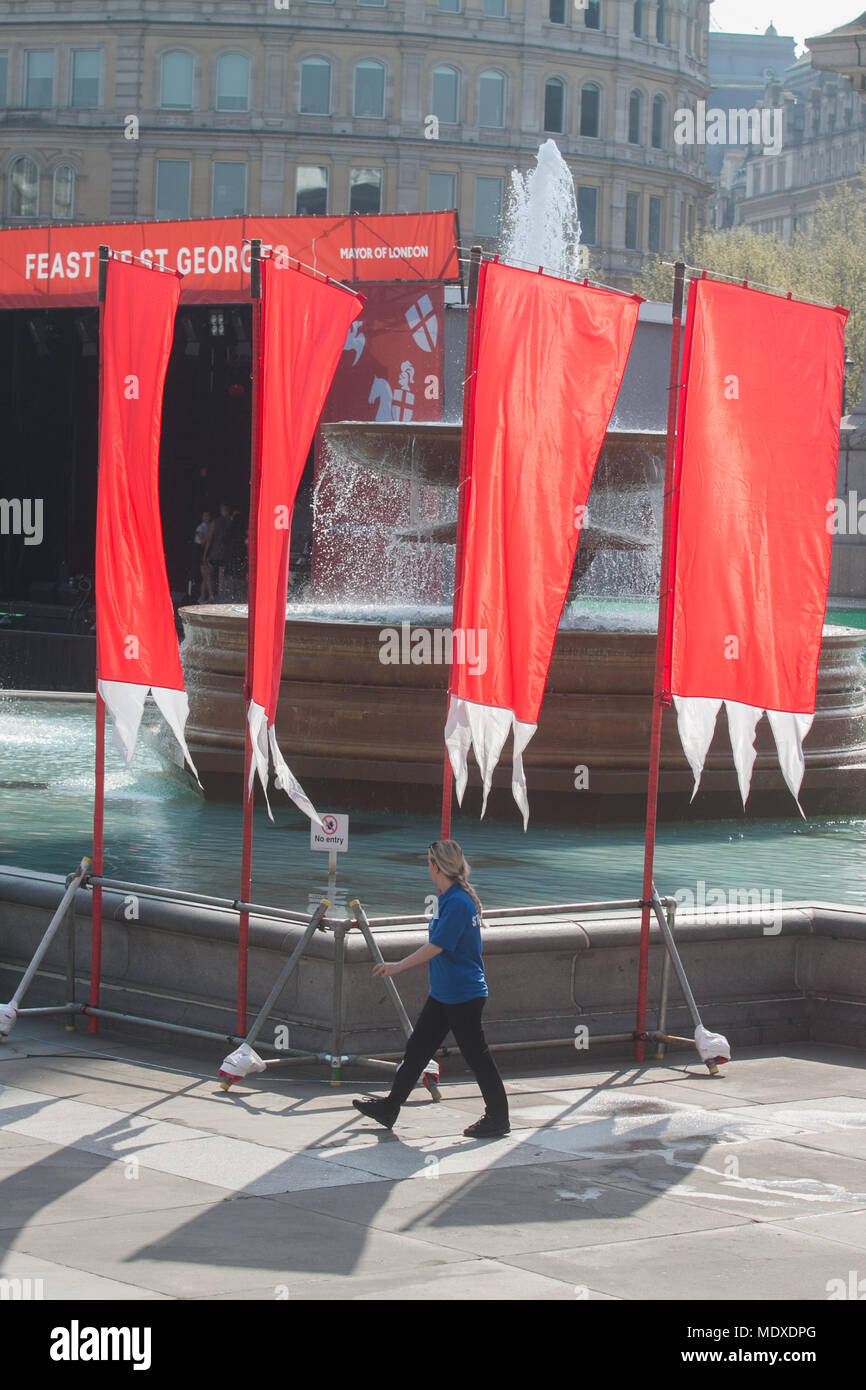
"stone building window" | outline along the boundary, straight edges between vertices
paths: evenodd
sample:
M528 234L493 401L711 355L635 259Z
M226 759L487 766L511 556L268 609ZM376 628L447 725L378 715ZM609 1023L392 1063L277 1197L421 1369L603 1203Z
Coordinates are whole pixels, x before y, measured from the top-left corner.
M359 5L384 7L386 0L358 0Z
M5 108L8 104L8 51L2 51L0 54L0 108Z
M633 31L635 36L642 37L644 33L644 13L643 0L634 0L633 11Z
M600 133L600 88L595 83L588 83L581 89L580 114L580 136L598 138Z
M327 213L328 189L328 168L319 166L297 166L295 209L296 215L319 215Z
M489 17L504 17L506 14L506 0L484 0L483 7L484 14Z
M667 25L667 21L665 0L658 0L656 16L656 41L661 44L666 42Z
M428 177L427 211L445 211L457 207L457 175L453 173L441 172L429 172Z
M432 71L432 111L442 124L458 124L458 114L459 74L454 68L447 66L439 66Z
M38 213L38 204L39 184L37 166L31 158L24 156L15 160L11 167L9 177L9 216L15 218L34 218Z
M213 217L236 216L244 215L246 211L247 177L247 166L245 162L235 161L215 161L213 168L212 211Z
M75 171L70 165L61 165L54 171L53 184L52 217L56 219L71 219L74 214L75 177Z
M329 61L316 57L305 59L301 66L301 88L300 111L303 114L329 115L331 108L331 65Z
M475 233L482 236L491 237L499 235L501 228L503 188L503 179L494 177L477 176L476 180L475 201Z
M100 54L98 50L74 50L72 56L72 69L70 103L74 108L95 108L99 107L100 83Z
M563 133L564 111L564 84L559 78L550 78L545 82L544 95L544 121L543 128L545 132L558 133Z
M173 51L163 55L161 63L161 83L160 104L161 108L193 109L193 60L190 54L180 51Z
M354 101L353 112L356 117L385 117L385 68L383 64L372 60L359 62L355 68L354 81Z
M504 127L505 79L501 73L492 70L482 72L479 77L479 125L484 127L499 128Z
M437 0L437 7L441 12L454 13L459 13L461 6L461 0Z
M245 112L249 110L250 60L248 56L243 54L224 54L219 59L217 71L217 94L216 109L220 111L238 111Z
M665 98L658 93L653 99L652 110L652 119L651 142L653 149L663 149L665 145L664 135L666 116L666 105Z
M188 218L190 214L191 163L187 160L165 160L159 159L157 165L156 218Z
M625 233L625 245L627 249L634 250L638 249L639 212L640 204L640 195L636 192L628 192L626 200Z
M577 202L581 244L588 245L593 245L597 243L598 235L597 227L598 217L598 188L586 186L578 186L577 193Z
M589 0L584 13L584 17L585 27L598 30L602 28L601 19L601 0Z
M566 0L549 0L549 18L552 23L565 24L566 20Z
M44 108L53 106L54 61L54 51L27 51L25 62L25 100L24 105L28 108Z
M628 142L634 144L641 144L642 111L643 101L642 94L636 90L630 94L629 105L628 134Z
M661 247L663 201L661 197L653 196L649 200L648 247L650 252L660 253Z
M383 175L382 171L370 168L357 168L350 171L350 195L349 212L361 214L377 214L381 212Z

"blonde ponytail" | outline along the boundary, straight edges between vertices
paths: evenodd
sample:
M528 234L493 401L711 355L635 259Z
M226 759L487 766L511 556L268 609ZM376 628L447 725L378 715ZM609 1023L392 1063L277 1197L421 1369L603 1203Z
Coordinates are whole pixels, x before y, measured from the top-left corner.
M471 897L477 909L480 925L484 926L482 904L476 892L469 882L470 867L459 844L451 839L432 843L428 852L441 872Z

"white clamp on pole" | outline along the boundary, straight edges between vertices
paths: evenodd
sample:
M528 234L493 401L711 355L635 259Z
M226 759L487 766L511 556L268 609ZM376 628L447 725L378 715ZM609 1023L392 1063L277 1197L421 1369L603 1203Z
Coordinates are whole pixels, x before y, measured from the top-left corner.
M715 1074L712 1063L717 1067L731 1060L731 1051L729 1042L723 1035L709 1031L701 1025L696 1028L694 1036L696 1047L702 1061L711 1069L711 1074Z
M227 1090L234 1081L245 1077L251 1074L265 1071L266 1065L259 1055L245 1042L225 1058L218 1073L222 1089Z
M0 1006L0 1039L8 1037L16 1022L21 1001L53 939L64 919L74 896L91 867L91 860L83 857L78 868L69 880L62 898L21 980L15 993L7 1004Z

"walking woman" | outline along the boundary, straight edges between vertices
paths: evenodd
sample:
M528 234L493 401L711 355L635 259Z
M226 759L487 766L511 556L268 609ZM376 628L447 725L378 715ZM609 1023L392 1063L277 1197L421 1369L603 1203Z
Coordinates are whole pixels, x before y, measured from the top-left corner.
M463 1131L472 1138L500 1137L511 1133L506 1092L482 1031L482 1013L488 994L483 968L481 940L482 908L474 889L468 884L469 866L458 843L447 840L434 842L428 849L428 870L440 897L429 926L429 942L401 961L374 966L373 977L386 978L429 962L429 994L408 1044L388 1097L352 1101L358 1111L388 1128L392 1126L428 1060L432 1058L451 1031L463 1057L477 1079L486 1107L483 1117Z

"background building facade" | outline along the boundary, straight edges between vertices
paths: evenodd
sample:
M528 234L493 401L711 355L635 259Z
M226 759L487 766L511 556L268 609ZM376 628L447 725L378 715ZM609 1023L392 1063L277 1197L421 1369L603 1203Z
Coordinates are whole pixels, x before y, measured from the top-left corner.
M845 75L816 70L808 53L767 82L757 106L782 111L782 147L776 154L755 145L726 150L709 220L717 227L744 225L759 233L776 235L789 242L796 231L810 229L821 199L830 196L842 185L857 181L866 159L866 103Z
M582 9L569 0L192 0L117 0L99 8L89 0L6 0L0 9L0 193L3 225L293 213L407 212L457 207L464 240L497 238L512 168L527 171L542 140L554 137L575 176L584 237L597 268L618 281L637 271L646 252L674 252L700 219L708 190L702 148L674 144L674 113L707 95L707 0L587 0Z

